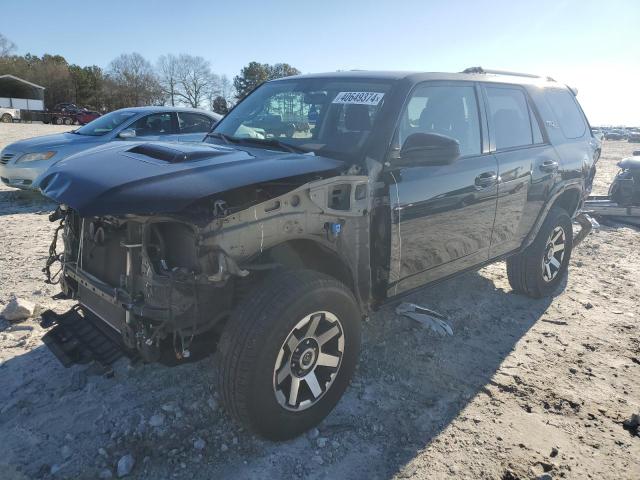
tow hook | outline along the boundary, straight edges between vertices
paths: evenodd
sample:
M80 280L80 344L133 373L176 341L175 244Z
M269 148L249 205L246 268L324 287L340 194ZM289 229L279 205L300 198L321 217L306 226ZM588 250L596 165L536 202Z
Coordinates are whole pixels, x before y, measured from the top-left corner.
M573 247L575 247L581 243L589 234L593 229L598 230L600 226L598 222L593 218L586 213L582 212L575 217L575 221L581 226L581 230L575 236L573 240Z

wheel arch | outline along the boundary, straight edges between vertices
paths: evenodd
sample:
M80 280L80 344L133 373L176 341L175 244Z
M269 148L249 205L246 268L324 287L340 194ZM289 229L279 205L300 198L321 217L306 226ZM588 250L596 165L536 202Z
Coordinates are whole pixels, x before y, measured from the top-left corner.
M252 262L252 264L274 264L289 269L308 269L329 275L342 283L355 295L359 303L361 302L352 271L347 260L337 252L316 241L307 239L294 239L283 242L268 249Z
M554 207L564 208L572 219L580 207L583 189L579 183L574 183L565 185L561 188L557 189L550 197L546 204L542 209L534 226L526 238L521 247L520 251L529 246L535 239L550 210Z
M564 209L572 218L577 212L581 197L581 191L577 188L570 188L563 191L553 202L552 207L559 207Z

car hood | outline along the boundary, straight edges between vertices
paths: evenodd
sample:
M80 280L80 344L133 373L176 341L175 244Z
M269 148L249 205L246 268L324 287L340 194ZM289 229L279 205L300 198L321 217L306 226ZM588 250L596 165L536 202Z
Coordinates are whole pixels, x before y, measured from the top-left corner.
M234 148L203 143L128 142L124 144L106 144L69 157L57 163L35 181L45 196L59 203L65 204L76 210L82 216L133 214L175 213L183 210L196 200L246 185L300 175L344 169L344 162L309 154L286 153L256 148Z
M74 134L72 133L67 132L63 133L42 136L19 141L9 145L8 149L20 152L27 152L40 151L44 149L54 149L69 144L94 143L100 141L101 137Z

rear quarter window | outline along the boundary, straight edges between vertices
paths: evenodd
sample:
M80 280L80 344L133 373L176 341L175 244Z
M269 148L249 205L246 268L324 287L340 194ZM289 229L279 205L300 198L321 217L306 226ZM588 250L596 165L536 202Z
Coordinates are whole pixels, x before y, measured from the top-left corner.
M569 139L581 138L584 134L586 130L586 124L582 114L577 104L573 94L566 90L546 90L545 95L556 118L564 136Z

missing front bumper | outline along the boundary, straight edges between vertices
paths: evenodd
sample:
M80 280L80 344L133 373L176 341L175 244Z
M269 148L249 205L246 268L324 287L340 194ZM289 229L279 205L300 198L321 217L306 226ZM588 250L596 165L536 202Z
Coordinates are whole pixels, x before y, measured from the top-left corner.
M52 328L44 335L43 340L45 344L65 367L69 367L75 364L84 364L94 361L105 367L110 365L124 355L129 353L109 331L105 330L105 324L93 314L83 309L79 305L62 314L58 314L50 310L43 312L40 324L44 328Z

